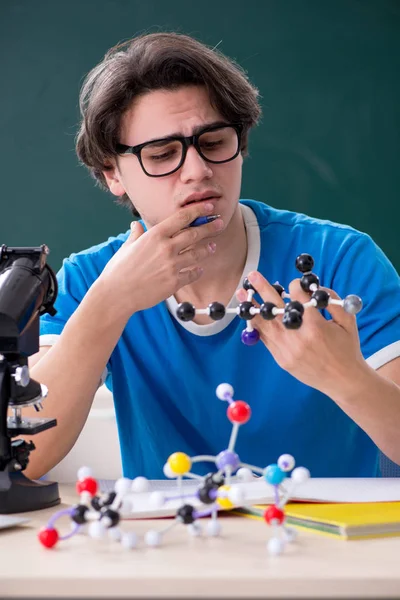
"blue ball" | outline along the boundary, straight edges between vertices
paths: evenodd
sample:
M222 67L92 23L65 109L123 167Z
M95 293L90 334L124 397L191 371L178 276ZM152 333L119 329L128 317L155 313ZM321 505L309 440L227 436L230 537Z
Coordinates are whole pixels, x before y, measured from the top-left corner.
M253 329L252 331L247 331L248 330L243 330L241 336L241 340L245 345L250 346L254 345L259 341L260 337L260 335L257 329Z
M286 473L276 464L271 464L266 468L264 476L266 480L269 484L275 485L279 485L286 477Z

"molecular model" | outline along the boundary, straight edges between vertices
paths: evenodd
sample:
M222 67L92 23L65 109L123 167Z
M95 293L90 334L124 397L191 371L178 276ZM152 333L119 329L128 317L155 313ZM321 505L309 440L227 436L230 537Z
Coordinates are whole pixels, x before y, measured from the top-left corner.
M228 402L227 418L233 424L228 446L217 455L199 455L191 457L180 451L170 455L163 468L166 478L177 480L177 492L173 495L166 495L159 491L148 494L149 508L158 509L169 502L180 501L174 520L162 530L148 530L144 537L144 545L153 547L160 546L166 533L179 524L185 525L192 536L199 536L203 531L198 519L211 517L206 523L207 536L219 536L221 531L218 510L245 506L253 503L251 495L246 492L247 484L261 480L274 488L274 503L265 510L264 519L273 529L273 537L268 540L267 547L270 554L281 554L287 542L295 540L295 530L286 526L284 508L296 486L305 482L311 476L307 468L295 467L295 459L289 454L281 455L276 463L263 468L242 462L234 450L240 426L248 422L251 416L251 408L245 401L233 399L234 390L229 383L221 383L216 389L216 395L220 400ZM120 511L125 497L133 493L149 492L149 482L144 476L133 479L121 478L115 483L114 492L98 495L98 483L87 466L78 470L76 489L79 496L79 503L70 508L59 511L52 516L47 525L38 532L38 538L43 547L52 548L60 541L66 540L86 528L90 538L103 539L108 533L108 537L119 542L127 549L136 548L139 542L136 533L122 531L119 526L121 519ZM197 475L191 471L193 463L212 461L217 470L204 476ZM55 526L57 520L67 515L71 521L71 532L61 536ZM195 492L185 494L182 481L184 477L198 481L198 486ZM290 471L290 490L282 486Z
M148 480L143 477L138 477L133 480L121 478L115 482L114 491L98 496L98 482L92 476L92 470L87 467L81 467L78 472L78 480L76 484L76 489L80 499L79 503L71 508L60 510L52 516L47 525L38 532L38 538L41 544L48 548L52 548L60 541L66 540L80 532L84 526L88 524L88 536L95 539L103 539L107 534L112 540L119 541L126 549L135 548L139 540L134 532L122 532L118 525L121 519L120 510L124 497L131 492L140 493L148 490ZM70 532L62 536L55 527L55 523L64 516L68 516L71 520L72 527Z
M159 546L165 534L180 523L188 526L189 533L195 537L202 533L198 518L211 516L211 520L207 523L206 531L209 536L219 536L221 529L217 516L219 508L230 509L251 502L251 498L246 499L245 488L239 484L231 485L233 473L241 483L255 480L255 475L262 475L267 484L272 485L274 490L274 504L267 509L264 514L265 521L274 529L274 534L267 545L270 554L281 554L287 542L295 540L295 530L286 526L284 508L296 486L308 480L310 476L308 469L301 467L295 468L295 459L289 453L279 457L277 464L272 464L263 469L259 467L242 462L234 449L240 426L248 422L251 416L251 408L245 401L233 399L234 390L230 384L224 383L217 387L216 394L219 399L228 402L227 417L233 425L228 447L217 455L200 455L193 457L181 452L171 454L164 466L164 474L169 478L177 478L180 495L167 497L160 492L153 492L150 496L150 503L155 508L159 508L170 500L182 499L182 505L178 508L174 522L161 531L149 530L145 537L145 543L150 546ZM218 471L202 477L190 472L192 464L209 461L215 464ZM184 494L181 485L182 477L199 479L201 483L195 494ZM208 507L203 510L196 510L195 506L186 501L191 498L195 498ZM282 484L291 470L291 491L282 491Z
M266 320L273 320L279 315L283 315L282 322L287 329L299 329L302 324L305 309L312 307L319 309L324 309L330 304L342 306L347 313L354 315L360 312L362 305L362 299L355 295L349 295L341 300L332 298L328 292L320 289L319 277L312 272L314 261L311 255L303 253L297 257L295 263L296 269L302 273L300 284L303 290L310 294L310 300L304 304L296 300L291 301L290 296L278 282L272 285L283 300L289 299L284 308L280 308L271 302L263 302L259 307L255 306L252 300L254 295L257 291L246 277L243 282L243 287L248 293L247 300L242 302L236 308L228 308L218 302L211 302L207 308L197 309L189 302L180 303L177 308L176 315L178 319L185 322L193 320L196 314L208 314L213 321L221 320L227 314L236 314L242 319L246 321L246 328L242 331L241 340L246 346L251 346L257 343L260 338L259 331L253 327L251 321L257 314Z

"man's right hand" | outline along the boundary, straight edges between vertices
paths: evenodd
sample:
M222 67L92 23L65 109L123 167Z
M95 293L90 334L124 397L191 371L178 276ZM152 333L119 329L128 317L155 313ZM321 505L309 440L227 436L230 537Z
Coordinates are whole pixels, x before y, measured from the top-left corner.
M112 302L112 306L126 314L127 320L135 312L154 306L177 292L180 288L193 282L201 277L203 270L199 264L215 252L215 243L210 243L210 239L218 235L224 226L220 218L207 224L196 227L188 227L197 217L214 214L215 206L211 203L191 204L181 209L160 223L145 232L140 222L132 222L131 233L126 241L107 264L95 285L100 285Z

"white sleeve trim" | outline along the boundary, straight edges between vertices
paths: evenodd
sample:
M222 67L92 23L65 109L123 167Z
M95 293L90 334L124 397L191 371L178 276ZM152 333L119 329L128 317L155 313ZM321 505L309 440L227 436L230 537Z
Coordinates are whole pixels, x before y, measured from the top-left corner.
M384 365L400 356L400 340L389 345L370 356L366 361L370 366L376 370Z
M46 335L41 335L39 338L39 343L40 347L47 346L51 346L55 344L60 335L54 334L44 334ZM108 375L108 370L106 366L101 376L99 384L99 387L104 384Z
M41 335L39 338L39 343L40 347L45 346L50 346L54 345L57 340L60 336L56 334L44 334L46 335Z

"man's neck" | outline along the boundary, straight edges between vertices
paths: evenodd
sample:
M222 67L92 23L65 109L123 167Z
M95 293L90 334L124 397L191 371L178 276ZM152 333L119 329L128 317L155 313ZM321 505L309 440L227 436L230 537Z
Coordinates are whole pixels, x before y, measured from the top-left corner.
M211 302L216 300L228 302L235 291L243 271L247 257L247 236L242 212L239 203L228 226L215 240L217 247L215 255L210 256L204 264L204 272L199 280L182 288L175 295L177 302L189 301L199 308L204 308Z

